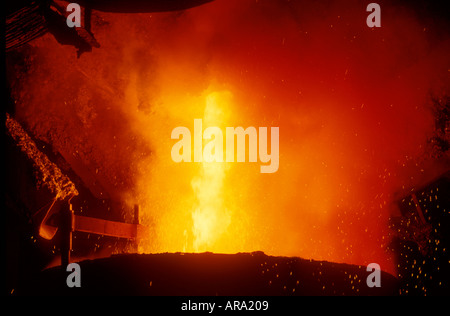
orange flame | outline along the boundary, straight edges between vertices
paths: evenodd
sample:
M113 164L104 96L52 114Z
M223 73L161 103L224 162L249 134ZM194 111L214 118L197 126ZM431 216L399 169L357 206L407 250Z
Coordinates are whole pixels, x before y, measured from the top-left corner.
M426 142L433 129L433 117L426 105L429 92L448 90L448 42L441 39L408 11L392 5L398 16L385 15L382 29L372 31L361 21L365 11L356 0L342 6L337 1L318 8L316 2L229 0L219 1L181 13L122 15L97 13L93 18L93 31L102 47L77 59L74 48L59 45L50 35L31 43L31 58L25 58L27 73L11 74L18 88L14 92L17 118L32 130L36 137L53 144L96 197L141 204L142 223L153 227L149 239L140 243L140 252L212 251L217 252L263 251L268 254L298 256L320 260L361 264L376 262L390 272L393 264L386 247L390 240L388 222L395 196L424 181L426 176L439 171L434 161L425 159ZM280 126L280 168L275 174L259 174L259 164L199 163L174 163L171 158L171 130L178 126L191 127L195 118L202 118L205 126Z

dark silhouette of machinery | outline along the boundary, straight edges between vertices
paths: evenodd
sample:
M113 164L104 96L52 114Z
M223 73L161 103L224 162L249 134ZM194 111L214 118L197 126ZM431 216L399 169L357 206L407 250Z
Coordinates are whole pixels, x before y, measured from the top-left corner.
M68 13L66 9L70 1L60 0L19 0L17 1L7 1L6 6L6 50L7 52L18 48L34 39L39 37L48 32L52 33L58 42L64 45L74 45L78 50L78 57L84 52L90 52L93 47L100 47L91 30L91 14L93 10L116 13L135 13L160 12L184 10L207 3L213 0L80 0L74 1L82 7L84 19L84 23L81 27L71 28L67 26L66 20Z

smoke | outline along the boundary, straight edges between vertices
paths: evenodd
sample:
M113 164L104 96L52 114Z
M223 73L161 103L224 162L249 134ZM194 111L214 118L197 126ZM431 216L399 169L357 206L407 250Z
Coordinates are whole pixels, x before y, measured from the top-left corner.
M378 262L384 270L393 271L394 264L386 248L390 239L388 220L394 210L393 203L412 188L427 182L448 167L448 163L437 162L427 155L427 141L434 133L434 117L429 105L430 96L448 95L449 35L438 29L426 11L421 13L399 2L394 4L382 2L382 28L367 28L365 4L358 1L332 1L218 0L212 3L183 12L148 14L109 14L94 12L93 31L101 47L76 59L75 48L58 45L50 35L32 42L26 71L15 86L16 116L30 128L36 136L51 143L66 159L88 187L99 196L141 204L145 212L144 220L153 225L156 233L144 250L153 252L190 250L194 242L192 211L196 203L191 182L198 174L199 166L173 163L170 157L172 142L169 132L177 126L191 126L194 118L202 118L209 93L225 91L234 97L226 112L228 126L278 126L280 130L280 165L277 174L259 174L257 164L238 164L231 166L225 176L221 199L227 203L227 232L221 232L222 247L205 250L234 252L261 250L273 255L292 255L315 259L360 264Z

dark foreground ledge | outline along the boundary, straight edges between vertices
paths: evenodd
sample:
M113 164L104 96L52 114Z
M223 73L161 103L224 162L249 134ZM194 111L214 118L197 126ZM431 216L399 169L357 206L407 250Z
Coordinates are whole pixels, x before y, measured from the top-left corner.
M206 253L200 254L160 254L140 255L134 254L118 255L107 258L83 261L79 263L81 270L81 288L69 288L66 284L66 278L71 273L63 271L60 267L44 270L24 288L18 290L17 294L28 295L141 295L164 296L252 296L367 295L399 295L398 280L388 273L381 272L381 288L369 288L365 282L370 273L365 271L367 267L308 260L292 257L273 257L257 252L230 255Z

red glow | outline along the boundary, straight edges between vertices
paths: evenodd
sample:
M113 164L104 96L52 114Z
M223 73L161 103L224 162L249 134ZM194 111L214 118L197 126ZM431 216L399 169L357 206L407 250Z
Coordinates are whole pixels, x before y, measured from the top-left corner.
M426 154L427 141L434 129L432 111L427 107L430 95L440 96L448 86L448 59L449 43L427 29L429 25L407 8L383 3L382 29L371 29L366 26L365 6L359 1L334 1L323 4L307 1L219 0L182 13L134 14L110 14L94 12L93 31L101 47L76 59L75 48L59 45L50 34L31 42L29 70L21 79L22 89L16 89L16 117L39 138L53 144L97 197L140 204L145 214L143 220L153 224L155 235L141 249L148 252L202 251L231 252L260 250L272 255L284 255L365 265L371 262L378 262L384 270L392 272L395 266L386 247L390 240L388 224L395 198L438 174L442 168ZM223 115L215 125L234 126L280 126L280 168L276 174L259 174L259 164L232 165L219 188L227 226L220 231L220 217L214 225L218 235L214 242L196 249L193 210L197 198L191 184L198 175L199 165L174 164L170 157L171 146L170 131L177 126L184 126L203 116L207 97L215 93L231 95L230 99L219 101Z

